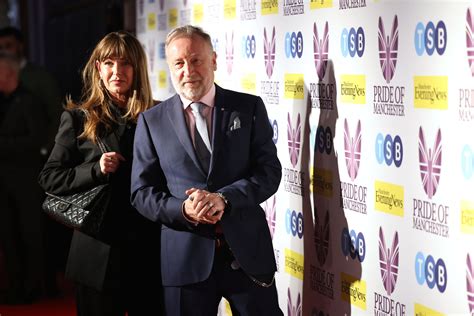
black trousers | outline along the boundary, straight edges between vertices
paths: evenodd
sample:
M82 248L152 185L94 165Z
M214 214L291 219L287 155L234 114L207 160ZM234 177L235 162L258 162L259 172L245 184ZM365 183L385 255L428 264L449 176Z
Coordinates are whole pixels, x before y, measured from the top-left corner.
M219 303L223 297L229 301L233 316L278 316L283 314L279 307L276 287L274 282L270 287L263 287L252 281L246 273L240 269L234 269L230 266L234 259L228 248L224 247L220 250L216 251L216 255L214 259L214 265L210 277L206 280L200 283L177 287L164 287L165 308L167 316L204 316L217 315L217 311ZM268 282L274 276L259 276L258 279Z
M40 208L41 204L40 197L40 189L38 185L32 181L27 181L26 172L24 177L19 177L25 181L13 180L7 185L6 183L0 184L0 200L2 204L0 214L0 244L4 251L5 263L5 267L8 278L8 289L9 295L8 300L19 303L27 302L40 294L44 285L44 273L45 269L44 262L43 223L43 215Z

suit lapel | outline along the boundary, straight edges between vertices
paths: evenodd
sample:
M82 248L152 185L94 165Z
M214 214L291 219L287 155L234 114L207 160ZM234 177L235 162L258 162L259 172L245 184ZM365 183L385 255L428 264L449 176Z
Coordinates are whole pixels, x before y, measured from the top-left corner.
M195 152L184 116L183 111L183 107L180 98L176 94L168 105L167 113L171 125L179 140L186 152L203 175L207 177L200 164Z
M211 171L216 161L223 142L226 131L227 125L231 111L231 109L225 107L225 103L224 90L216 85L215 107L214 111L213 120L212 136L213 144L213 150L211 159L210 170Z

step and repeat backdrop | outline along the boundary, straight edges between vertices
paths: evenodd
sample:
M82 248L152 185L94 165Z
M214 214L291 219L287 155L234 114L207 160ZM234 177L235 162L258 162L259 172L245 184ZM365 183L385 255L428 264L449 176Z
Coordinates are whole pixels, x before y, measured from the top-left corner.
M273 240L278 269L276 279L281 310L288 316L305 315L474 315L474 1L358 0L179 0L175 1L137 0L137 35L147 52L149 72L155 98L162 100L174 94L165 57L164 41L167 33L174 27L186 24L200 25L211 34L217 60L216 82L223 87L258 95L265 101L284 174L278 192L262 204ZM231 315L228 303L222 301L219 314Z

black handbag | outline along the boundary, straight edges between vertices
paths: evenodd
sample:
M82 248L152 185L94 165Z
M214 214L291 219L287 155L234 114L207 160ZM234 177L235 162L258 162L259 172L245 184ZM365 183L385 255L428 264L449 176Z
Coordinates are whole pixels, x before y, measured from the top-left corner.
M87 234L95 235L99 232L102 221L110 199L109 188L109 183L96 186L84 191L66 195L59 195L46 192L46 197L42 205L43 210L51 217L62 224L81 231ZM100 139L97 139L97 143L103 154L108 151Z

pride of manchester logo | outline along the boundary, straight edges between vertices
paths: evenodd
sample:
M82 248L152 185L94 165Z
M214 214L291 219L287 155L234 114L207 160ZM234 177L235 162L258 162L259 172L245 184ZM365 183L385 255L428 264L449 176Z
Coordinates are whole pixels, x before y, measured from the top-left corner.
M361 123L359 119L354 137L351 137L349 130L347 119L345 119L344 124L344 148L345 158L347 169L352 182L357 176L359 168L361 157L361 148L362 142L361 127Z
M474 76L474 21L471 12L470 8L467 9L466 20L466 41L467 55L469 66L471 71L471 75Z
M442 157L441 132L439 128L436 136L434 146L433 148L428 148L426 145L424 133L422 128L420 125L419 132L419 156L420 172L423 185L425 191L429 199L432 199L438 187L440 178Z
M391 248L387 248L384 235L382 228L380 226L379 231L379 258L380 270L383 284L386 291L388 295L392 294L395 288L398 276L399 258L399 246L398 233L396 231L393 239Z
M399 269L399 241L398 232L395 231L391 246L390 248L387 245L382 227L379 227L379 261L381 277L383 285L388 296L375 292L374 303L374 314L378 316L387 316L398 315L402 316L406 315L406 305L396 300L392 295L395 289L398 277Z
M288 146L291 165L295 168L298 161L300 151L301 143L301 121L299 112L298 114L295 128L292 127L292 124L290 115L288 112L288 123L287 127L288 139Z
M226 60L227 72L230 76L231 75L233 66L234 54L234 46L233 42L234 36L233 30L230 34L226 32L225 36L226 42L225 46L226 56Z
M327 68L328 58L329 43L329 39L328 22L326 22L325 25L323 35L320 40L317 27L315 22L313 28L313 39L314 57L315 65L319 80L323 79Z
M398 49L398 19L395 14L390 36L386 35L384 25L381 17L379 17L378 30L378 37L379 53L380 65L385 79L388 85L394 75L397 61Z
M474 315L474 264L471 260L469 253L467 256L466 263L466 278L467 294L467 298L469 309L470 315Z
M320 265L323 266L326 260L329 250L330 227L329 222L329 213L327 210L325 215L324 222L320 223L319 217L315 208L314 241L316 249L317 258Z
M272 77L275 60L276 39L275 38L275 27L273 27L271 39L268 39L267 36L266 28L264 28L264 58L267 77L270 78Z
M288 300L287 311L288 311L287 315L290 316L302 316L302 301L300 293L298 293L297 297L295 302L294 303L292 297L291 292L289 287L288 289Z
M269 228L272 239L274 235L276 223L276 196L274 196L264 202L264 209L268 226Z

